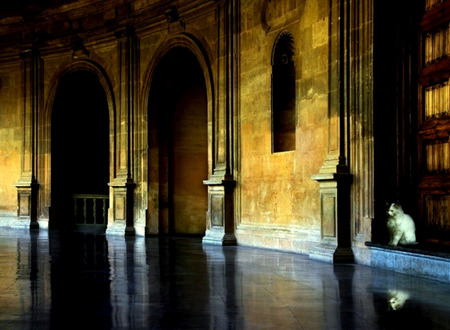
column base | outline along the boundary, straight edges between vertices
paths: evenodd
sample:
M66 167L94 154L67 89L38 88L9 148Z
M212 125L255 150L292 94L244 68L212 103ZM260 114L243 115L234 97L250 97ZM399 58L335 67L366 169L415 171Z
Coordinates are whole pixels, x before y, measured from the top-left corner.
M354 263L354 255L352 249L349 247L345 248L341 247L337 247L336 245L325 244L321 244L311 250L310 253L309 258L313 260L321 261L329 263Z
M350 204L350 187L352 180L352 175L340 167L335 173L320 173L312 176L313 179L319 182L321 213L321 233L322 239L320 245L312 249L310 253L310 258L331 263L354 263L354 256L351 247L351 227Z
M39 184L29 181L31 182L20 182L15 185L17 189L17 217L21 223L23 221L29 221L25 226L27 226L31 229L39 229L39 224L37 220L37 193L39 188Z
M126 224L124 220L118 220L108 223L106 231L106 235L124 235L126 232Z
M202 240L203 245L204 244L216 245L227 246L233 246L237 245L237 241L236 238L234 234L226 234L224 231L223 227L212 227L212 228L206 231L205 235Z
M125 235L128 236L135 236L136 232L135 228L132 226L126 226L125 231Z
M313 260L321 261L329 263L333 263L334 258L333 257L336 250L336 245L325 244L321 244L315 247L310 251L309 258Z
M130 236L134 236L136 232L134 225L134 191L136 184L130 181L118 180L117 181L109 184L112 189L112 201L110 201L110 209L108 215L108 225L106 231L107 234L118 234Z
M350 247L338 247L335 252L333 256L333 263L337 264L338 263L355 263L353 251Z

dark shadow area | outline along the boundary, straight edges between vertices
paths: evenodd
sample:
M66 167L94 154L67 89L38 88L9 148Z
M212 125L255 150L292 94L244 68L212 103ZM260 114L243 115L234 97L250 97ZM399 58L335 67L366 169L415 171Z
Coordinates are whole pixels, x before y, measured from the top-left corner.
M108 107L104 90L95 75L86 71L79 71L65 75L59 85L52 110L51 133L51 213L50 224L51 228L71 228L75 224L106 225L106 211L108 206L104 196L108 194L109 170L109 120ZM74 195L80 195L78 201L74 200ZM88 208L87 215L83 218L85 211L84 207ZM94 215L98 218L95 222Z
M389 234L387 228L386 203L399 202L406 214L411 215L415 223L417 245L404 247L408 252L430 255L449 254L450 244L448 193L449 171L444 149L444 142L448 140L447 130L441 128L448 122L447 105L443 100L440 108L426 97L427 89L444 96L441 90L443 83L447 84L449 75L445 65L448 55L435 58L427 63L425 54L437 54L439 49L438 43L432 48L433 43L426 43L427 38L437 38L434 34L448 26L448 14L443 15L445 2L429 3L430 7L426 12L426 1L414 1L400 0L386 10L382 3L374 2L374 103L375 217L372 223L372 243L380 245L389 243ZM430 117L428 113L432 107L438 113ZM426 134L428 129L434 133Z
M295 104L296 96L296 82L295 67L293 59L295 47L293 37L290 33L284 32L277 38L274 47L272 69L272 153L295 150L295 144L296 108Z
M108 245L105 235L100 235L51 231L49 236L51 264L51 298L50 329L62 329L66 328L81 329L87 327L93 329L110 329L112 324L111 316L112 312L110 289L110 266L108 258Z
M417 179L418 175L417 152L417 85L418 79L417 72L419 57L419 18L424 7L424 3L420 1L401 0L390 6L388 11L381 2L374 2L374 61L373 65L374 75L374 132L375 218L372 223L372 242L386 243L390 240L386 226L386 203L399 202L406 213L410 214L415 220L418 227L418 206ZM420 237L420 227L416 232Z
M54 8L77 1L78 0L17 0L13 1L0 1L0 18L18 15L22 16L27 19L33 18L41 13L45 10L50 8Z

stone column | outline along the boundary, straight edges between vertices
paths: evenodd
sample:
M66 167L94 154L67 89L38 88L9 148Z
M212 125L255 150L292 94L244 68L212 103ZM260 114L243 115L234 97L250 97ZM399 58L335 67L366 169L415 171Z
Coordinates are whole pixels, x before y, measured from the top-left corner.
M39 109L41 108L42 96L43 62L36 49L33 49L24 51L20 54L22 62L22 78L23 134L21 165L21 175L19 181L14 185L17 187L18 205L18 216L20 223L31 228L40 228L37 220L38 208L38 190L39 186L37 180L37 121Z
M236 183L233 177L233 162L235 150L233 123L236 106L237 71L237 45L239 13L236 4L237 0L230 0L218 5L218 24L219 28L217 53L218 78L216 82L217 86L217 94L213 126L213 135L212 140L213 146L213 175L203 183L208 186L208 208L206 230L203 242L207 244L230 245L236 245L234 214L234 192Z
M135 235L134 218L134 190L135 186L134 177L134 148L135 118L137 103L138 69L139 41L132 27L128 27L115 33L118 40L118 56L119 60L118 67L118 78L119 86L118 95L119 99L115 121L116 141L114 160L114 178L110 185L111 190L110 195L110 210L108 216L108 221L107 234L118 233L124 233L128 235Z
M348 16L350 3L346 1L330 1L330 32L329 75L330 85L329 98L328 129L329 133L328 140L328 153L324 163L318 174L311 177L319 182L321 210L321 243L310 251L310 258L334 263L355 262L351 244L350 190L352 178L348 164L349 149L348 128L349 111L348 106L348 79L349 52L348 45L350 34L348 26Z

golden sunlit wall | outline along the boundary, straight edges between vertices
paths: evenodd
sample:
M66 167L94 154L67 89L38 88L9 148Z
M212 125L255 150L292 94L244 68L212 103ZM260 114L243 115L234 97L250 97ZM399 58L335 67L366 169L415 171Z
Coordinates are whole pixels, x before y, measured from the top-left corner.
M320 236L320 205L318 184L311 177L322 165L327 149L328 77L328 36L328 1L293 1L265 2L266 8L261 8L261 4L245 1L241 4L240 79L240 138L241 172L238 186L240 219L237 231L240 243L252 245L261 245L290 250L308 252L312 244L316 244ZM279 36L285 34L292 35L293 55L292 60L295 67L295 147L288 151L274 152L272 137L272 69L273 55Z
M0 212L2 220L5 222L16 217L17 213L17 194L14 185L17 181L20 174L21 151L23 147L23 139L22 135L23 125L23 114L19 111L21 98L21 83L20 64L16 62L0 66L0 169Z

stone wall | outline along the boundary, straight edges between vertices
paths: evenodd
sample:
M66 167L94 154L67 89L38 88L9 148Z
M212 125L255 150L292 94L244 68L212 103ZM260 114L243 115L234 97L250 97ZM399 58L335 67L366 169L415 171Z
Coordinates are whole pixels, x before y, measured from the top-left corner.
M261 245L305 252L309 252L312 244L316 244L320 236L320 205L318 184L310 178L321 166L326 155L328 99L328 42L329 38L328 1L302 2L280 1L266 3L266 8L254 2L244 2L241 6L240 75L240 170L238 183L240 216L237 233L241 244ZM296 82L296 98L295 105L296 117L295 150L276 153L272 151L271 115L272 93L271 89L272 55L276 39L283 31L292 34L294 42L294 59Z
M15 62L11 62L6 65L2 65L0 69L0 102L1 106L0 115L0 193L0 214L5 217L17 216L17 195L14 185L18 180L20 173L21 153L23 141L22 133L23 127L23 116L20 111L21 91L21 69L19 63Z
M20 15L0 18L0 78L2 82L0 89L0 222L5 225L8 218L26 225L31 220L46 228L52 216L51 181L51 114L59 81L69 73L82 69L93 73L105 90L110 120L110 203L108 233L167 234L164 200L161 196L165 190L161 175L167 163L161 162L158 113L149 111L155 74L160 63L171 50L181 46L195 56L204 77L206 98L207 170L203 183L208 191L207 210L204 220L206 242L248 245L308 253L324 239L324 229L336 233L339 222L345 222L362 249L364 240L370 240L370 188L360 190L360 183L370 182L370 170L363 170L362 181L357 176L358 188L352 192L356 202L363 191L365 206L343 219L334 202L324 206L318 182L311 178L317 173L334 176L341 164L348 169L350 163L337 164L348 155L347 127L339 121L340 116L350 116L350 106L340 93L363 83L345 78L352 69L349 56L370 58L370 52L346 54L339 42L361 28L357 20L347 26L339 25L339 10L347 10L358 17L358 9L346 4L324 1L234 1L179 1L168 3L164 1L80 1L58 7L42 8ZM290 151L274 152L272 138L272 68L275 47L281 35L292 39L292 58L295 68L295 145ZM27 195L34 211L17 218L18 202ZM362 162L372 161L368 153L355 160L354 169ZM355 135L355 146L362 140L371 142L370 137ZM342 204L350 206L349 196ZM364 99L370 105L372 95ZM367 218L363 224L358 223L363 216ZM19 181L22 191L14 187ZM367 106L361 113L373 110ZM323 223L326 216L332 223ZM343 81L351 85L338 85ZM360 113L355 113L357 123Z

